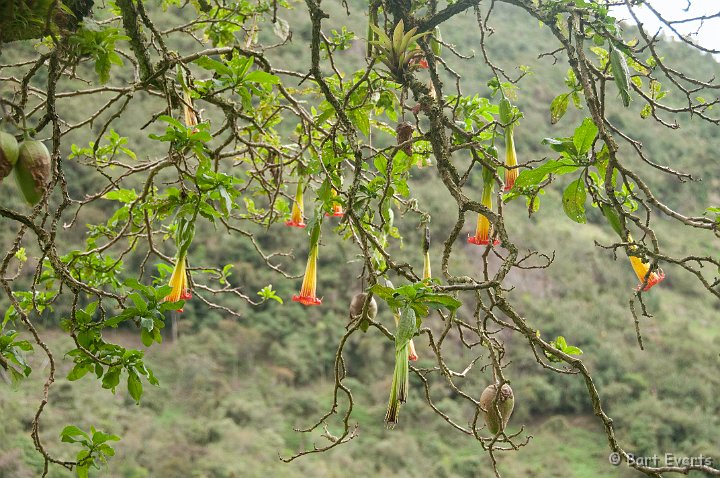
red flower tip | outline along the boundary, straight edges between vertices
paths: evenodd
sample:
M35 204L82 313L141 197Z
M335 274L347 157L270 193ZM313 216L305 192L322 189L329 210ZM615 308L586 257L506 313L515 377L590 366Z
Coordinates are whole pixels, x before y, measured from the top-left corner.
M506 184L503 189L504 192L508 192L512 190L514 185L514 181L513 184Z
M409 360L412 361L417 361L419 357L418 356L417 354L413 354L409 355Z
M421 69L428 69L429 65L427 61L424 57L420 58L414 57L416 58L411 59L409 63L409 65L414 66Z
M643 283L640 284L635 288L636 292L641 290L646 291L650 290L653 286L661 282L665 279L666 275L662 270L659 270L650 274L650 277L648 277L647 283L643 288Z
M185 300L186 300L192 299L192 294L187 290L181 294L180 299Z
M285 223L286 226L294 227L303 228L307 227L305 223L301 221L299 222L291 220L287 221Z
M481 239L475 236L468 236L467 241L469 243L477 245L486 245L490 244L490 243L489 239ZM493 246L496 246L500 244L500 242L497 238L493 242Z
M332 213L327 213L324 215L329 216L336 217L340 217L344 216L344 212L343 208L341 204L335 203L332 207Z
M292 295L292 301L298 302L302 304L307 306L316 305L321 305L322 300L316 297L308 296L296 295Z

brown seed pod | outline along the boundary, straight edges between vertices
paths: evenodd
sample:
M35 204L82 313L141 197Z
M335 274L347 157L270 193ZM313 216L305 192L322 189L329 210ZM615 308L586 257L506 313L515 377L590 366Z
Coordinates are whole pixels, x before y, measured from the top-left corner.
M45 146L41 141L33 140L27 140L20 144L18 160L15 168L15 177L20 188L25 198L29 204L34 205L38 203L46 191L51 174L51 157L49 152Z
M397 144L401 144L411 139L413 134L414 128L412 124L408 122L404 122L398 124L396 128ZM402 150L409 156L412 156L412 142L402 146Z
M501 388L497 398L497 410L495 407L495 399L497 392L497 384L492 384L484 389L480 398L480 406L483 411L484 418L489 430L494 436L506 427L514 407L514 394L509 384L504 384Z
M366 293L358 293L352 298L349 310L351 317L357 318L361 315L363 308L367 295ZM373 296L370 300L367 313L367 317L373 321L377 315L378 307L377 303Z
M19 146L14 136L5 132L0 131L0 180L8 176L17 161L19 153Z

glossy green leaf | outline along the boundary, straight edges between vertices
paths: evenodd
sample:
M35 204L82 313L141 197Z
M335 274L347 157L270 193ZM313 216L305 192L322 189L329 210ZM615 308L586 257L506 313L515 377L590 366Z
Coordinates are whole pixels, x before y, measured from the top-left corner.
M519 174L515 184L515 188L529 187L536 186L542 182L549 174L561 175L570 173L575 171L578 167L575 163L567 159L562 159L558 160L550 160L534 169L530 170L524 170Z
M580 126L575 130L573 138L573 143L577 152L577 154L581 156L587 154L590 150L598 134L598 128L590 118L585 118Z
M563 194L562 202L564 211L569 218L578 223L586 223L587 219L585 213L585 204L587 196L585 185L581 177L568 185Z
M570 95L566 93L557 96L552 102L550 109L551 124L556 124L565 114L569 105Z

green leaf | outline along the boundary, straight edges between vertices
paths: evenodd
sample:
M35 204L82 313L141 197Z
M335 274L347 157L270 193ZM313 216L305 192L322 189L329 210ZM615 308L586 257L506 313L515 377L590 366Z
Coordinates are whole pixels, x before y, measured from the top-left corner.
M150 347L154 341L154 337L153 336L147 329L143 328L141 330L141 340L143 344L147 347Z
M118 189L110 191L103 195L103 199L119 201L125 203L131 203L137 199L137 194L134 189Z
M356 110L350 112L349 116L353 124L367 137L370 135L370 120L368 112L361 110Z
M92 369L84 364L76 364L75 366L68 375L66 380L73 381L78 380L88 373Z
M550 108L551 124L556 124L565 114L567 110L569 104L570 94L566 93L557 96L552 102Z
M92 438L92 443L98 445L105 443L108 441L119 441L120 437L97 430L98 431L94 431Z
M128 296L133 302L140 313L144 313L147 309L147 304L143 298L136 292L134 292L128 295Z
M103 378L102 385L103 388L113 390L113 391L120 381L121 367L117 366L113 366L115 367L110 367Z
M582 156L589 152L598 134L598 128L590 118L585 118L580 126L575 130L573 138L573 143L576 149L578 155Z
M103 324L107 327L116 327L122 322L131 318L131 316L126 314L127 310L125 312L116 316L106 320Z
M650 105L648 104L646 104L641 111L640 115L642 119L645 119L649 117L652 113L652 109Z
M143 387L141 382L138 376L133 370L129 371L127 386L130 396L139 404L141 397L143 393Z
M166 115L159 115L158 119L165 122L179 130L182 131L186 130L187 128L181 123L176 119L170 116Z
M603 203L600 207L603 214L606 218L608 222L617 234L622 237L622 230L620 220L615 210L611 207Z
M570 173L575 171L578 167L575 163L568 159L561 159L559 160L550 160L536 168L531 170L523 170L519 175L515 183L515 188L535 186L542 182L549 174L561 175Z
M387 300L392 298L395 291L392 287L385 286L380 284L375 284L369 289L373 294L387 301Z
M89 441L89 436L83 431L76 426L70 425L64 428L60 433L61 441L68 443L85 442Z
M247 82L254 82L262 84L268 84L270 85L275 84L279 84L280 82L279 78L276 76L261 70L257 70L248 74L243 80Z
M223 212L226 218L232 210L233 202L226 188L222 186L218 187L218 191L223 200L221 204L223 207Z
M215 71L222 75L228 76L232 75L232 70L228 66L221 62L212 59L206 56L202 56L193 62L203 68L207 70Z
M437 309L446 308L452 311L457 309L463 304L455 298L445 294L427 294L422 298L422 302L429 307Z
M89 464L80 464L82 465L77 465L76 469L77 477L80 478L88 478L89 476Z
M569 184L563 194L563 208L567 216L572 220L579 223L586 223L587 221L585 213L585 204L587 196L584 183L580 177L578 179Z
M270 285L266 286L257 293L259 296L263 298L263 301L274 300L283 305L283 301L281 297L277 296L276 292L273 288L272 284L268 284Z

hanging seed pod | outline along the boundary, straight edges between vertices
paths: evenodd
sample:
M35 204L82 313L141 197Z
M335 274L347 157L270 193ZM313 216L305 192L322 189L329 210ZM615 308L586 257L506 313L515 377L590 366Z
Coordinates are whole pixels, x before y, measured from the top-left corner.
M630 76L627 61L623 53L610 44L610 65L613 76L624 106L628 107L631 101L630 90Z
M497 392L497 384L492 384L484 389L480 398L480 407L482 408L485 421L489 430L494 436L506 427L514 407L514 397L512 389L508 384L504 384L501 388L497 398L497 410L494 403Z
M46 191L51 173L51 157L49 152L45 146L41 141L33 140L28 140L20 144L18 160L15 169L15 177L20 188L25 198L30 205L34 205L38 203Z
M8 176L17 161L19 153L19 147L15 137L8 133L0 131L0 180Z
M397 144L401 144L411 139L413 134L414 128L412 124L408 122L404 122L398 124L396 128ZM408 156L412 156L412 143L408 143L401 148Z
M351 317L357 318L361 315L363 308L367 295L366 293L357 293L353 298L350 305L349 310ZM367 317L374 320L377 315L378 307L376 300L373 298L371 298L368 308Z

